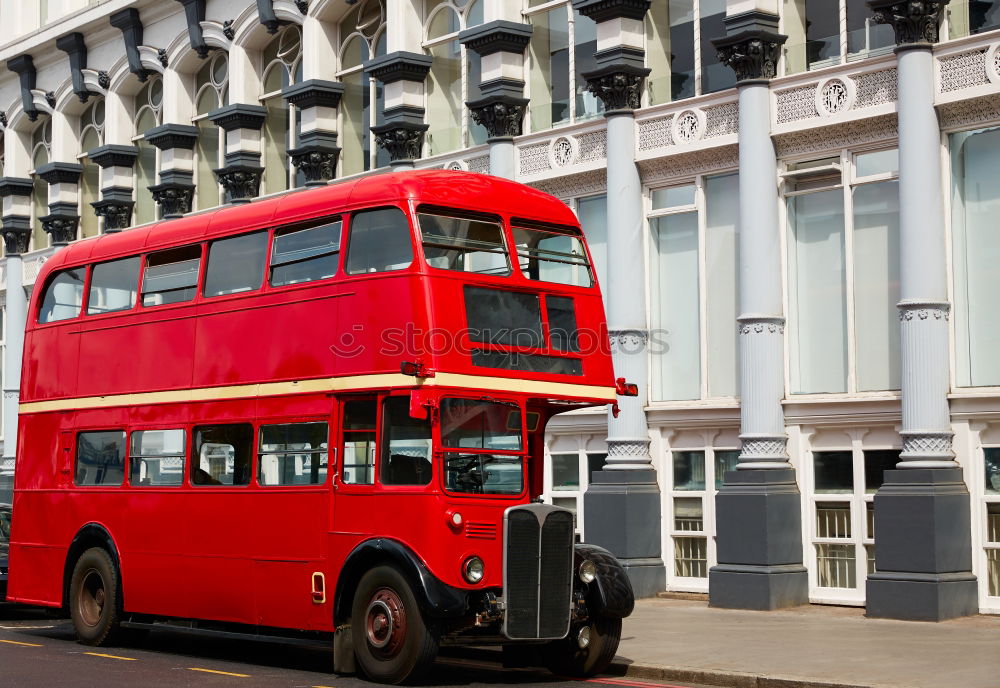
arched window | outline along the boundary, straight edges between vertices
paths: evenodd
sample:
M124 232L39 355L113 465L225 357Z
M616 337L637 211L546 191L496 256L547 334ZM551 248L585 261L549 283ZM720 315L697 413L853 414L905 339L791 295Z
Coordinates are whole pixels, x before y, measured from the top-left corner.
M33 234L31 240L30 250L45 248L49 245L47 233L43 230L40 218L48 214L48 184L33 171L50 162L51 156L52 126L50 118L46 117L44 121L38 124L32 134L31 141L31 157L33 169L32 176L33 182L32 199L32 220Z
M388 165L388 155L374 146L370 128L376 124L382 110L383 97L381 84L364 73L363 64L370 59L386 54L385 12L382 0L363 0L345 18L340 25L341 45L340 61L341 69L337 76L344 88L339 110L340 120L341 176L356 174L380 166Z
M90 237L99 233L99 220L91 203L100 200L100 167L88 158L88 153L104 144L105 102L102 97L92 97L90 103L80 117L80 138L81 154L79 158L82 168L80 183L80 209L79 207L81 237Z
M262 88L261 103L267 110L263 132L264 194L274 193L304 184L304 179L298 179L287 155L287 150L296 144L297 123L294 108L283 99L282 90L289 85L301 81L301 32L298 26L290 25L280 31L263 53Z
M426 136L428 155L434 155L485 142L487 134L484 128L472 122L464 102L480 97L481 68L479 55L461 45L458 40L459 31L483 22L482 0L427 0L424 49L434 58L426 83L427 120L429 127Z
M196 113L192 120L198 131L198 137L195 148L196 164L194 209L203 209L219 205L223 200L220 194L220 187L213 171L224 165L225 138L220 128L213 123L206 115L211 111L228 104L228 55L221 51L216 51L206 60L196 75L195 107Z
M158 150L144 139L144 133L161 124L161 113L163 98L163 89L162 80L158 77L150 77L149 81L144 85L135 98L135 118L136 126L134 142L138 150L138 157L136 161L135 217L137 225L158 220L158 208L147 188L156 184Z

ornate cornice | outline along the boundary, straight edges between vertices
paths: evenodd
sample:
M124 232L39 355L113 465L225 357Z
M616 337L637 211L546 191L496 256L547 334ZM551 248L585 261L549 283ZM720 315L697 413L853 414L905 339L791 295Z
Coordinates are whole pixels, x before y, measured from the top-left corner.
M128 146L117 144L107 144L91 150L87 154L88 158L102 168L115 167L132 167L138 156L138 149L134 146Z
M946 301L916 300L908 300L897 303L900 321L925 320L931 319L935 320L948 321L950 317L951 304Z
M164 219L176 218L190 212L195 188L194 184L187 184L176 182L169 182L148 187L155 202L159 204L163 212Z
M301 146L287 151L293 166L304 174L306 187L324 185L335 176L336 167L341 149L338 147L319 144Z
M776 67L781 47L788 37L769 31L754 29L711 41L718 53L719 62L733 68L738 82L774 79L776 75Z
M483 98L466 103L475 122L486 129L490 139L495 139L515 137L522 135L522 124L529 100L524 98L518 98L501 96Z
M82 171L82 167L79 163L52 162L39 167L35 170L35 174L48 184L65 183L78 184Z
M51 238L51 243L54 247L68 244L76 239L77 229L80 219L78 215L72 214L50 214L40 218L43 230L49 234Z
M219 183L225 188L233 204L247 203L258 196L260 184L264 168L260 166L240 165L228 165L222 168L213 170Z
M239 129L245 129L260 130L263 125L267 115L267 110L263 106L241 103L234 103L211 111L206 115L210 120L227 132Z
M375 137L376 144L388 152L391 163L406 162L418 159L420 156L425 133L428 128L427 124L391 123L371 128L371 130Z
M739 329L739 334L743 335L758 334L783 334L785 329L785 318L777 316L745 315L737 318Z
M144 140L161 150L167 150L172 148L193 149L197 141L198 133L194 126L168 123L155 127L144 133Z
M432 57L428 55L398 51L372 60L364 64L364 71L371 77L385 84L392 83L402 80L422 82L429 71L433 61Z
M641 105L641 96L646 76L650 73L651 69L627 64L609 65L583 75L587 82L587 90L592 93L602 101L607 114L638 109Z
M943 16L943 8L951 0L869 0L868 4L873 13L873 19L876 23L892 25L898 46L912 46L929 45L939 42L940 23Z
M31 178L0 177L0 198L11 196L31 196L33 189L33 182Z
M523 23L503 20L497 20L468 29L459 33L459 42L483 57L498 52L507 52L521 54L530 41L533 29L532 25Z
M103 233L114 233L130 227L134 201L126 200L103 199L103 200L91 203L96 216L104 218Z
M334 108L338 107L344 91L343 83L316 79L311 79L285 87L282 92L282 97L289 103L300 109L306 109L317 106Z
M573 0L573 8L585 16L596 22L602 22L610 19L623 18L643 20L651 4L651 0Z

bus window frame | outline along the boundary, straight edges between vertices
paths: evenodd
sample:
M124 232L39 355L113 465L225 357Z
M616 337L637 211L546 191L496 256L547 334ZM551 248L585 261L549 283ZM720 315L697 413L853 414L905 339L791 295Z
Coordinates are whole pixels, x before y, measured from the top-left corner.
M266 258L264 282L261 292L282 291L298 288L304 288L310 285L327 284L344 277L345 240L348 230L348 218L350 214L347 210L315 218L292 221L281 224L274 225L269 228L269 239ZM288 234L317 228L337 221L341 222L340 241L337 251L337 266L334 275L329 277L301 282L278 285L272 285L271 278L272 263L275 242L281 232Z
M515 272L511 249L513 245L508 218L502 215L489 213L472 209L410 201L408 209L408 214L411 225L411 237L422 268L427 270L428 275L445 275L459 279L469 278L473 280L486 279L496 279L506 283L519 272ZM423 233L420 225L419 217L420 213L463 220L472 220L499 225L502 244L507 267L507 274L492 274L470 271L436 267L429 263L424 249Z
M199 241L200 242L186 243L175 246L161 247L143 252L140 271L140 279L138 285L137 307L133 310L138 312L165 311L192 306L201 301L201 286L207 262L207 242ZM199 258L198 278L195 286L195 292L192 298L188 300L163 304L157 304L146 306L143 302L143 290L145 279L145 274L150 256L166 251L184 249L193 246L198 246L200 251Z
M340 216L345 219L345 225L342 231L341 269L337 274L346 280L369 279L381 276L389 276L413 274L426 266L421 248L416 240L417 236L415 227L414 202L406 200L380 202L375 205L366 205L344 209ZM348 262L355 217L358 213L377 211L386 209L395 209L400 211L406 220L408 228L411 253L411 261L407 266L399 269L370 272L352 273L348 272Z
M255 417L253 423L255 431L255 439L251 486L269 493L274 492L291 492L320 491L330 487L332 476L338 464L339 451L331 442L336 439L335 414L272 415ZM323 422L327 424L327 474L322 482L314 484L290 485L265 485L260 482L259 470L260 442L260 433L263 426L299 424Z
M589 245L581 226L566 225L549 223L528 218L511 215L506 218L508 223L509 240L513 248L512 263L516 268L518 275L527 283L533 285L551 285L547 287L562 292L564 288L591 291L599 287L597 275ZM591 281L591 285L585 286L530 278L521 268L521 262L514 234L515 228L547 232L555 234L562 234L579 239L584 250L587 261L587 266Z
M197 295L203 300L210 300L214 302L222 301L229 297L237 297L263 293L264 287L268 282L268 275L273 246L274 226L263 226L236 233L223 235L207 239L203 243L203 265L200 271ZM212 245L216 243L247 237L259 233L265 234L265 249L262 264L262 272L260 280L256 287L240 291L208 295L205 292Z
M89 319L107 316L118 316L134 311L142 299L141 284L144 274L145 258L143 254L129 254L122 256L102 260L98 262L87 264L89 274L86 283L82 313L83 317ZM89 312L90 303L93 286L93 274L98 266L105 265L134 258L138 260L138 273L135 285L136 292L131 305L129 307L94 313Z
M45 284L40 296L37 300L32 316L34 326L40 328L63 325L78 322L84 318L85 314L91 281L92 263L85 263L81 265L64 265L50 272L46 277ZM45 322L41 322L40 317L47 291L56 277L66 271L83 269L85 273L82 286L81 305L78 313L74 317ZM126 311L114 311L119 314Z
M431 464L431 478L426 484L413 485L393 484L383 482L381 469L383 457L384 442L386 438L384 431L384 409L387 400L394 397L405 397L409 403L412 389L393 389L378 392L378 408L376 442L376 466L373 485L379 490L394 493L400 492L413 493L432 493L438 491L437 485L441 472L439 461L437 461L434 434L434 428L437 423L430 418L426 419L431 431L430 435L431 447L429 460Z
M338 460L334 477L334 489L345 494L371 494L381 489L379 482L379 467L378 454L381 441L382 407L381 399L384 395L384 390L375 390L339 395L334 398L335 411L331 416L336 424L336 445ZM344 419L344 406L350 401L374 401L376 406L376 412L374 432L375 436L374 442L376 455L373 462L371 483L344 482L342 472L347 453L339 450L344 449L345 437L343 425Z

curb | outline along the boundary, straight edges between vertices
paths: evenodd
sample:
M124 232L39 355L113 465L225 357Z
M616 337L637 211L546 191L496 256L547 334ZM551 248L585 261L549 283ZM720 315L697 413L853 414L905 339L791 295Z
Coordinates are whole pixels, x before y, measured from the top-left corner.
M631 678L664 681L670 681L715 686L722 688L874 688L874 684L849 684L808 679L771 676L744 672L700 669L689 667L680 667L660 665L646 665L615 661L608 667L607 674Z

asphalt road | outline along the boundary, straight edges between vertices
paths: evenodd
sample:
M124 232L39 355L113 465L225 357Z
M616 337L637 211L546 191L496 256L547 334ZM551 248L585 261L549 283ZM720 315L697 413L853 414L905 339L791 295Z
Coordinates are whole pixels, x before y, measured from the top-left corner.
M338 676L330 673L330 653L322 648L202 636L179 632L155 630L140 640L124 641L115 647L93 648L76 643L71 624L67 619L54 619L37 610L0 604L0 688L158 688L213 688L218 687L247 688L370 688L374 685L354 676ZM458 650L445 650L421 685L441 688L509 685L581 688L583 682L556 677L541 669L504 669L496 662ZM585 682L596 687L669 688L667 684L603 676Z

